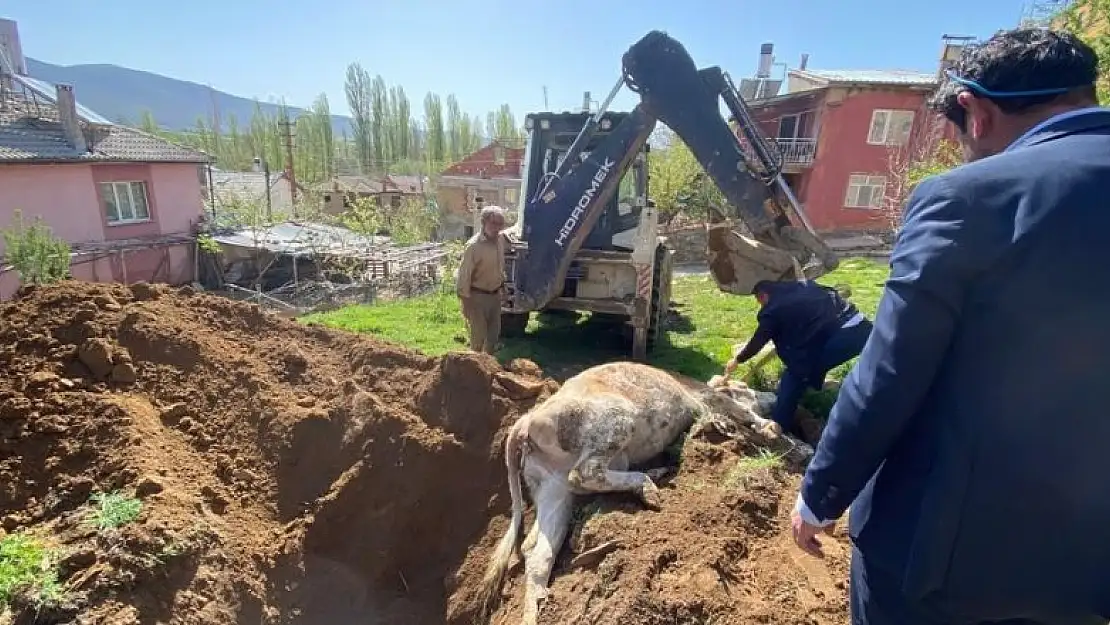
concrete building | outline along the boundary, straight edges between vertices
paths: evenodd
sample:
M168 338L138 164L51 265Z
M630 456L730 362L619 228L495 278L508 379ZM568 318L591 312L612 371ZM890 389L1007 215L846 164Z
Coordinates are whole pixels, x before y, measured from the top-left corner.
M436 182L436 195L441 214L440 238L445 240L470 238L475 230L475 218L479 197L484 205L498 205L507 210L510 223L514 221L520 201L519 196L524 155L524 148L494 142L480 149L444 170Z
M949 132L925 103L938 84L940 74L890 70L824 70L810 69L803 67L786 71L785 93L747 102L763 134L775 142L784 159L783 175L815 228L825 232L880 231L889 227L889 212L900 199L891 197L900 166ZM946 41L942 54L942 68L958 56L963 40Z

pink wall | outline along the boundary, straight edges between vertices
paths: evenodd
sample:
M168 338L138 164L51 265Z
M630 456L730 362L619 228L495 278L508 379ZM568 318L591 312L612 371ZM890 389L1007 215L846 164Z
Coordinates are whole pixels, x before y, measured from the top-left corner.
M104 222L90 167L86 165L63 165L37 164L33 165L0 165L0 228L7 228L12 222L14 211L21 210L25 220L31 220L40 215L52 229L55 235L72 242L104 240ZM0 239L0 254L3 254L3 243Z
M41 215L56 235L73 243L93 242L191 232L192 225L200 216L203 206L197 164L71 164L61 165L39 164L0 165L0 228L9 226L14 210L21 209L26 219ZM128 282L153 279L156 271L159 278L174 283L185 283L194 279L191 245L180 245L164 249L127 252L122 261L119 257L103 258L93 261L79 261L70 269L74 278L94 281L123 280L125 275ZM146 181L152 220L147 223L109 226L96 184L101 181ZM0 299L7 299L19 287L13 271L0 274ZM0 240L0 255L4 245Z
M753 115L769 138L777 136L779 119L784 115L808 111L814 111L813 123L817 140L817 151L813 164L791 178L792 189L805 208L807 216L816 228L824 231L882 229L888 227L889 221L882 211L868 209L843 207L851 174L862 174L890 176L891 148L866 143L874 109L915 110L914 129L910 142L920 140L929 125L935 124L935 115L925 108L926 92L902 88L842 88L838 87L799 93L788 98L753 109Z
M162 234L181 233L190 233L194 224L200 218L203 211L203 201L201 184L197 164L188 163L176 164L154 164L152 172L155 199L160 211L159 218Z
M822 230L884 228L888 223L882 211L843 207L849 179L852 174L862 174L890 176L891 151L889 147L866 143L874 109L915 110L915 137L919 128L929 122L932 114L925 109L925 93L903 90L851 90L837 103L835 97L830 97L823 108L821 125L815 161L808 175L804 199L807 213L815 228Z

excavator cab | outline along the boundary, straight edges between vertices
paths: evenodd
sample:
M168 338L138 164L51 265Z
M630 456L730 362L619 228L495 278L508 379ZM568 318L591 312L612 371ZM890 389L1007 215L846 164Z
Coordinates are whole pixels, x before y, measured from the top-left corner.
M658 219L648 198L647 139L655 122L641 114L608 111L599 116L584 112L534 112L525 118L527 141L522 172L519 221L507 231L506 273L508 297L502 313L502 331L508 336L522 334L533 310L589 311L594 317L626 322L632 329L634 354L641 358L652 348L662 329L661 316L666 312L671 278L671 254L658 234ZM583 128L592 124L596 130L580 142Z

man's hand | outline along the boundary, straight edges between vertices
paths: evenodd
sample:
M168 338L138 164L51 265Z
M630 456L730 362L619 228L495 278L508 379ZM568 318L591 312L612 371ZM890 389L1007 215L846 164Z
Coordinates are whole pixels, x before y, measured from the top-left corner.
M821 544L817 537L821 532L831 536L835 528L834 522L824 527L810 524L803 519L799 511L795 510L791 517L792 529L794 540L797 546L807 553L818 558L824 558L824 553Z
M739 364L734 359L730 359L726 364L724 368L724 376L727 378L731 376Z

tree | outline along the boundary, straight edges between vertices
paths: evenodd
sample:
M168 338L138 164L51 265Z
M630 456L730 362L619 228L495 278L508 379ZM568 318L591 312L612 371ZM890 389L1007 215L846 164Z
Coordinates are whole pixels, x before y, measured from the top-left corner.
M888 172L881 209L892 234L901 227L904 204L915 187L926 178L945 172L961 164L963 160L961 149L955 142L943 136L943 122L938 118L934 118L914 130L905 146L891 146L888 156Z
M1110 104L1110 0L1075 0L1054 21L1056 25L1076 34L1095 50L1101 61L1100 75L1098 83L1099 101L1104 105Z
M29 226L25 223L21 211L15 210L13 216L13 224L2 232L5 249L4 262L14 267L22 283L26 285L39 285L51 283L68 278L71 261L69 243L52 235L51 228L44 223L41 217L37 217Z
M517 125L515 118L508 104L502 104L497 111L489 114L489 120L487 124L487 130L491 139L512 144L519 143L523 138L521 130Z
M680 213L695 219L704 219L708 214L709 206L723 204L724 198L687 146L669 129L665 129L654 137L655 148L648 154L648 169L651 193L662 224L669 225Z
M465 145L469 138L469 118L462 113L454 94L449 94L446 99L446 110L447 116L446 129L448 141L447 146L448 160L453 163L458 161L468 152Z
M232 115L221 122L214 113L199 116L194 127L186 131L160 130L151 114L145 112L139 127L169 140L204 151L213 156L221 169L232 171L250 171L256 157L264 159L273 172L281 170L287 158L281 120L290 118L295 124L294 168L298 182L311 184L331 177L340 171L357 171L363 174L420 174L436 172L474 152L492 139L517 146L523 141L524 133L507 103L487 113L484 124L481 116L464 113L453 93L442 99L435 93L428 93L424 99L423 115L415 114L402 85L388 85L380 75L373 76L357 62L346 67L345 94L351 117L351 132L335 136L328 98L322 93L307 110L294 111L282 103L274 113L267 113L257 100L249 124L242 124Z
M390 138L387 131L387 121L390 115L389 98L388 90L382 77L378 75L373 79L370 89L370 103L372 116L371 123L371 129L373 144L373 163L371 167L371 171L378 171L383 166L390 155L391 147L388 142Z
M139 126L142 131L152 134L158 134L160 129L151 111L145 109L142 113Z
M424 127L426 135L427 158L432 168L437 171L445 165L447 154L447 138L444 126L442 103L439 96L433 93L428 93L425 98L424 105L425 112L424 117Z
M359 63L353 63L348 66L345 87L348 106L351 113L356 157L362 172L366 173L372 170L374 156L373 139L373 113L371 105L371 79L369 74Z

